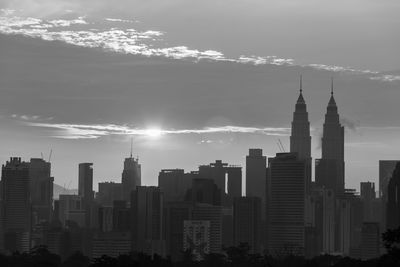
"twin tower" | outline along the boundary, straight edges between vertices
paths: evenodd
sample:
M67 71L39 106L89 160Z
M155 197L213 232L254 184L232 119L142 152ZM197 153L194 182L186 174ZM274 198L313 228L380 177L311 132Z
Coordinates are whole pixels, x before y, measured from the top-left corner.
M319 187L330 189L339 197L344 194L344 128L340 123L338 111L335 99L333 93L333 78L331 84L331 95L328 104L323 127L323 135L321 141L322 154L320 159L315 160L315 184ZM307 107L303 95L302 78L300 75L300 92L293 115L290 140L290 152L297 152L298 158L307 162L306 191L309 192L312 186L311 179L311 167L312 163L311 150L311 144L310 123L308 117Z

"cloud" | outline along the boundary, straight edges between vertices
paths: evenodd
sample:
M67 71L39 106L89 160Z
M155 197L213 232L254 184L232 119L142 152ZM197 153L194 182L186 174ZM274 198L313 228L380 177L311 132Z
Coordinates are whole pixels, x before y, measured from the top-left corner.
M127 125L105 124L78 124L52 123L30 122L26 122L26 125L43 128L48 128L56 130L57 134L51 136L53 137L65 139L90 139L99 138L103 136L117 135L136 136L152 136L155 130L146 128L134 128ZM286 136L290 133L290 128L281 128L267 127L263 128L234 126L222 126L218 127L208 127L200 129L157 129L157 135L161 136L164 135L174 135L197 134L235 133L250 134L256 134L274 136ZM206 143L210 143L207 140Z
M53 117L44 117L37 115L27 115L23 114L21 115L17 114L13 114L12 113L11 118L26 121L49 121L53 119Z
M370 78L372 80L376 80L385 82L389 82L400 81L400 76L398 75L383 75L379 76L375 76Z
M345 117L342 117L341 115L340 119L340 123L344 126L345 126L345 128L355 132L355 130L356 132L359 126L359 122L355 121L352 120Z
M84 17L79 17L78 19L68 20L63 19L53 20L48 21L48 22L56 27L68 27L75 24L88 24L84 19Z
M386 82L391 82L400 81L400 76L379 74L379 72L370 70L361 70L349 67L320 64L309 64L301 65L296 63L294 59L275 56L250 56L242 55L237 58L228 58L222 52L214 50L206 50L202 51L182 45L170 47L163 47L162 38L165 33L157 30L147 30L141 31L131 28L127 28L122 24L120 28L116 27L105 29L101 27L96 29L96 22L88 22L86 18L81 16L75 19L66 20L64 19L44 20L36 18L15 16L13 11L2 9L0 12L0 33L7 34L15 34L38 38L49 41L62 41L73 45L94 48L101 48L105 50L120 53L148 56L159 56L176 59L187 59L196 61L203 60L234 62L245 64L262 65L266 64L291 66L310 67L314 69L335 72L340 72L364 75L368 75L370 79ZM133 22L133 21L115 18L105 18L106 21L114 22L113 25L120 23L124 24ZM79 30L69 28L73 25L80 25ZM90 29L84 29L86 24L90 24Z

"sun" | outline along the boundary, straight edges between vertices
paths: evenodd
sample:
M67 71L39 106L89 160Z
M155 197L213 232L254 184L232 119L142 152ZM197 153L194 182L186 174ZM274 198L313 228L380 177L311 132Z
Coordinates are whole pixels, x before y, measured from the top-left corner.
M163 131L161 129L157 128L150 128L145 130L145 135L149 137L156 138L160 137L163 133Z

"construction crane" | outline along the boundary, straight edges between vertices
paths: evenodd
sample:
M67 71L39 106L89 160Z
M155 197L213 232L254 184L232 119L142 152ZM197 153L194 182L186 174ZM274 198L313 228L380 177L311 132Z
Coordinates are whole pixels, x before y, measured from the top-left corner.
M285 148L282 143L280 139L279 138L277 143L276 143L281 153L282 152L286 152Z
M49 155L48 162L50 162L51 161L52 153L53 152L51 148Z

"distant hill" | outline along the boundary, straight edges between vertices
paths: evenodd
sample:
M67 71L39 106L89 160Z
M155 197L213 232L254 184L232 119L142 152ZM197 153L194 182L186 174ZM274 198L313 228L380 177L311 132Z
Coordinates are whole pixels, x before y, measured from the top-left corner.
M78 194L78 189L67 189L62 186L58 185L59 184L54 184L53 187L53 198L55 199L59 199L59 195L62 194Z

